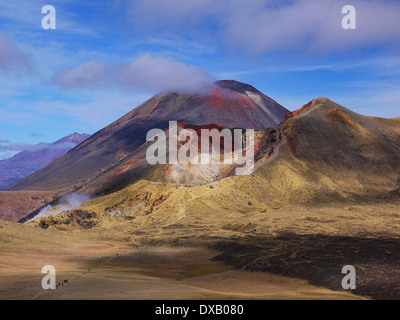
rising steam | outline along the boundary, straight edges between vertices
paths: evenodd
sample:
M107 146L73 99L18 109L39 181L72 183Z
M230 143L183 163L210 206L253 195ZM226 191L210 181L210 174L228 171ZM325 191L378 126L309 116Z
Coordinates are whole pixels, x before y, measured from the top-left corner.
M58 204L53 206L49 205L45 207L34 217L31 220L43 217L46 217L58 214L65 211L70 210L76 209L80 207L82 203L86 201L91 199L91 197L81 194L73 193L71 193L61 198L59 203Z

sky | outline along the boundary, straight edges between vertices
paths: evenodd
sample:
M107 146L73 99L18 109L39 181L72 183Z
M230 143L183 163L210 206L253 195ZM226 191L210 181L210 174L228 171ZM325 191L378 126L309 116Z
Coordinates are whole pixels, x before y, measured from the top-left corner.
M114 121L159 92L170 90L192 91L216 80L231 79L250 84L290 110L295 110L317 97L326 97L354 111L365 115L392 118L400 116L400 1L388 0L278 0L85 0L14 0L0 2L0 159L8 158L20 150L22 146L31 146L40 142L53 142L73 132L92 134ZM42 20L48 13L41 10L48 4L56 9L56 29L43 29ZM342 20L346 21L348 12L342 13L344 5L352 5L355 10L355 29L343 29Z

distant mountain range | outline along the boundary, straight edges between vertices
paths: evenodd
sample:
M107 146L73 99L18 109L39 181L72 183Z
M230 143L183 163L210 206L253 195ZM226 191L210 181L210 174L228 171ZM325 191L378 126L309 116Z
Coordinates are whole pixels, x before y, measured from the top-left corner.
M0 189L10 185L15 182L43 168L81 143L91 136L88 134L80 134L75 132L53 143L40 143L35 146L33 150L20 152L12 157L4 160L0 160Z

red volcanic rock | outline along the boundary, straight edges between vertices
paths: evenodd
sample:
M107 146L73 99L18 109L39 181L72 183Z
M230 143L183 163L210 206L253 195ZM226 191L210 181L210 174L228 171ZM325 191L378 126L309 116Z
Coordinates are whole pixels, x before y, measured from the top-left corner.
M220 132L226 128L224 128L215 124L209 124L201 126L188 125L188 124L183 123L179 123L178 126L182 129L190 129L195 131L197 135L198 139L198 149L200 152L201 148L202 130L206 130L210 131L215 129L219 132ZM220 148L221 153L223 153L225 144L225 141L222 136L219 140ZM233 146L229 146L230 149L233 150ZM210 137L210 147L212 142ZM181 143L184 144L186 143Z
M285 115L285 120L287 120L296 116L303 112L305 110L312 106L313 102L314 101L310 101L310 102L297 110L296 110Z

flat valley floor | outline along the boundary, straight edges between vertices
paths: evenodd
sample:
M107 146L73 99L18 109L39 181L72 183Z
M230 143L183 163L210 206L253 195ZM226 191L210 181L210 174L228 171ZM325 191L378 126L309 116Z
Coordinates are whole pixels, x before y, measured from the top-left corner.
M302 206L279 208L265 212L239 215L235 218L220 214L183 216L174 223L151 222L143 220L122 220L116 223L88 229L65 231L48 229L44 230L34 226L0 221L0 299L207 299L211 300L228 299L400 299L400 205L396 203L325 206ZM45 264L56 267L57 282L61 283L65 278L69 283L52 290L42 290L41 282L45 275L40 272ZM341 289L342 274L341 270L344 265L353 265L357 271L357 288L351 292Z

